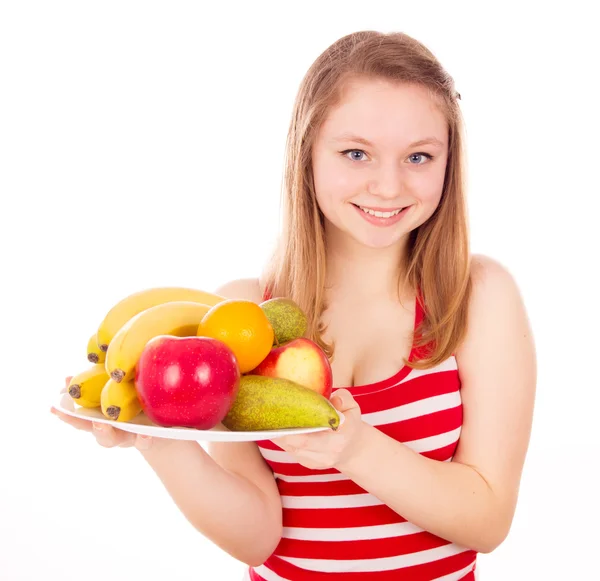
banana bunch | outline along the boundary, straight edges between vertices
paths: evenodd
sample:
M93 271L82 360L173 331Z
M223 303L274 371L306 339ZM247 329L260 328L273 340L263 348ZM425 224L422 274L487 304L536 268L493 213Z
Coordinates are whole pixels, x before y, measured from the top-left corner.
M109 310L97 330L89 339L87 345L87 359L93 365L72 378L67 389L74 402L83 407L101 409L103 415L109 419L126 422L136 417L142 410L137 394L134 381L136 365L148 341L159 335L195 336L201 321L211 307L223 301L224 297L200 290L177 287L159 287L139 291L124 298Z

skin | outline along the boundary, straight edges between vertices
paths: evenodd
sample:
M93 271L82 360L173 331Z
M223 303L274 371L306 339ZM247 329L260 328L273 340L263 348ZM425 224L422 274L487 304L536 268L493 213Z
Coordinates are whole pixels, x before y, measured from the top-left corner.
M329 114L318 133L312 154L313 172L318 203L327 220L326 233L329 250L334 263L338 254L348 254L355 260L355 252L360 252L365 259L388 265L405 250L408 233L423 223L433 214L441 198L447 159L448 138L445 118L425 89L418 87L395 87L385 81L371 81L354 82L346 92L346 100ZM400 224L389 228L375 228L363 219L352 203L373 208L380 207L393 209L411 206L410 213ZM350 133L365 138L374 144L370 147L348 139L339 140L340 136ZM409 146L424 137L436 137L442 145ZM427 155L435 156L433 160L428 159Z
M357 78L348 88L340 105L332 110L318 133L312 154L317 200L324 214L328 253L326 339L336 341L336 351L332 366L335 386L361 385L385 379L397 372L409 354L414 320L414 294L408 289L397 289L397 276L404 260L409 232L429 219L440 202L447 156L447 128L443 116L426 90L413 86ZM460 374L464 419L460 440L453 462L436 462L418 454L362 421L360 408L348 389L337 389L331 401L345 415L345 422L339 430L277 439L276 443L304 466L317 469L336 468L419 527L479 552L491 552L506 538L512 521L531 429L537 372L534 343L525 307L515 280L503 265L484 255L472 256L473 294L470 303L467 336L455 353ZM261 475L260 486L273 511L273 528L280 527L278 494L254 443L211 443L212 457L229 470L250 456L244 470ZM90 423L58 414L60 419L80 429L91 430L100 446L135 446L150 458L150 449L171 445L168 440L143 439L108 426L92 430ZM410 207L404 218L393 226L381 227L367 223L353 204L385 208ZM218 290L220 294L261 302L264 282L253 278L230 282ZM369 140L373 145L333 140L343 133L353 133ZM278 530L274 530L272 543L251 559L259 564L277 543ZM435 136L442 144L411 147L412 142Z

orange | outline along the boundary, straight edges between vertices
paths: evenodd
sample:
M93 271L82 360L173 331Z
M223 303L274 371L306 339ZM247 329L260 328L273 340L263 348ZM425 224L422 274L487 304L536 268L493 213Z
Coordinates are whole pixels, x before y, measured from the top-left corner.
M271 350L274 340L274 331L265 313L258 304L248 300L236 299L227 299L212 307L204 316L198 329L198 335L209 337L222 341L232 350L237 359L241 373L247 373L259 365Z

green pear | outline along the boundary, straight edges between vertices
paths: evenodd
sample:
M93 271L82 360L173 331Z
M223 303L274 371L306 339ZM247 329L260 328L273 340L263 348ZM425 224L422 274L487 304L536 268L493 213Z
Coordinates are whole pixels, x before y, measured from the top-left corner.
M274 331L274 340L273 345L279 345L304 336L307 328L307 319L306 315L296 302L287 298L278 297L267 300L261 303L260 306L267 317Z
M327 427L335 430L339 427L340 419L337 411L328 399L313 390L286 379L247 374L241 377L237 395L228 413L221 423L231 431L251 431Z

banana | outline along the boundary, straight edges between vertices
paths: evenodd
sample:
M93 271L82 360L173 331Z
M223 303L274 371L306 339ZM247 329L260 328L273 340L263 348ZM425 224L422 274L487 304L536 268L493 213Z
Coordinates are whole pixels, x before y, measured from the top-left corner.
M106 383L101 392L101 410L103 415L109 419L115 421L127 422L136 417L142 410L135 386L134 381L124 381L117 383L111 378Z
M222 302L226 298L206 291L180 287L158 287L140 291L127 296L112 307L105 316L100 325L97 332L97 341L101 350L106 351L111 341L119 330L126 322L139 313L151 307L161 304L174 301L190 301L212 306Z
M94 333L90 338L88 342L87 349L87 359L92 363L96 364L105 362L106 354L104 351L99 348L97 340L97 333Z
M72 399L82 407L91 408L99 407L101 402L101 392L109 377L104 364L94 364L93 366L73 377L70 382L67 390Z
M108 373L115 382L129 381L134 379L136 365L143 350L149 340L159 335L188 336L195 336L202 319L211 307L197 302L183 301L174 301L156 305L136 315L121 327L110 343L106 356L105 366Z

